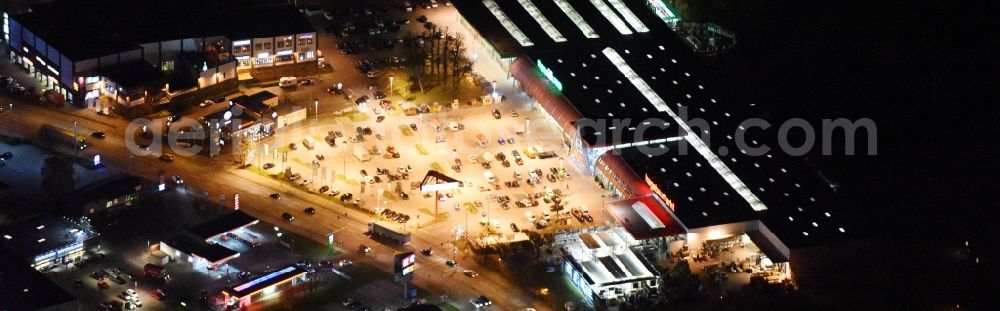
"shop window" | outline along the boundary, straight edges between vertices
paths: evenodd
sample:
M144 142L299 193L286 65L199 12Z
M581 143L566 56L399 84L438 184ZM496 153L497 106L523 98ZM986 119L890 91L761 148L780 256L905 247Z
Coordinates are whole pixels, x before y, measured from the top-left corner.
M257 51L264 49L262 48L262 44L260 43L258 43L254 45L254 49Z
M174 61L163 61L161 64L161 71L170 71L174 70Z
M85 77L85 84L90 84L100 82L100 77L98 76L88 76L90 77Z
M267 50L271 49L271 43L269 42L265 42L267 43L263 43L263 49Z
M250 50L250 45L248 44L243 44L239 45L234 45L233 48L233 53L248 53Z

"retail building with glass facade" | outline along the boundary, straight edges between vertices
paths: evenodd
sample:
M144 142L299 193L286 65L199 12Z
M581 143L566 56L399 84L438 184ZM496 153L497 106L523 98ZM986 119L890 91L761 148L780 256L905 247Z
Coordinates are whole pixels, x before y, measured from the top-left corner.
M44 88L64 95L68 101L97 108L103 104L119 104L127 106L168 103L171 96L185 90L206 87L231 79L237 79L239 71L262 67L270 67L309 62L315 64L318 57L316 32L304 15L285 2L237 0L209 1L146 1L112 0L83 1L65 0L36 5L26 12L3 12L3 40L11 46L7 56L41 82Z
M45 270L65 265L82 259L89 244L95 241L98 234L85 222L87 220L41 215L7 224L0 228L0 242L31 264L34 269Z

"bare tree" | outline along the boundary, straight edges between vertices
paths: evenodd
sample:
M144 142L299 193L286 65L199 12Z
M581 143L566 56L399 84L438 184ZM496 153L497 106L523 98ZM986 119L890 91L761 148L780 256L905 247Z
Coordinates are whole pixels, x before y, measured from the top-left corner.
M467 71L468 62L464 58L466 51L464 38L459 32L453 35L453 48L448 55L452 58L452 80L456 87L459 85L458 83L460 79Z

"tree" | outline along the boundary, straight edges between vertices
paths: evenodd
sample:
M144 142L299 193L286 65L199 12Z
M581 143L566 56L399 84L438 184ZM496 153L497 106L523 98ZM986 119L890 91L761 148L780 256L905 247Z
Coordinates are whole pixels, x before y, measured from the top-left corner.
M471 65L464 56L466 52L464 36L460 33L454 33L452 39L454 43L452 48L449 52L450 61L452 68L452 79L456 88L458 87L458 83L462 75L463 75L469 70L471 70Z
M392 95L396 95L401 97L405 99L411 96L412 83L409 71L403 70L395 70L390 73L393 78L391 85L391 89Z
M248 162L253 160L254 152L255 154L256 148L255 141L245 134L240 140L240 152L241 160L245 165Z
M72 162L68 159L57 157L50 157L45 160L41 169L41 173L42 177L40 186L42 191L52 197L57 197L72 192L76 187L76 173Z

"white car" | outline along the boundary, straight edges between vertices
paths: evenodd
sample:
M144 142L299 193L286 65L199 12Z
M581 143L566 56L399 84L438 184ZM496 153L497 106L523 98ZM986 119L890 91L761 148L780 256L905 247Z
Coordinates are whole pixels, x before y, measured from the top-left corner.
M527 211L526 210L525 215L529 222L535 222L536 218L536 217L531 211Z
M436 0L430 0L431 6L433 8L437 8L439 6Z
M328 20L333 20L334 16L333 16L332 12L328 11L324 11L323 14L324 18L326 18Z
M308 186L312 184L312 180L310 179L304 179L298 184L301 186Z

